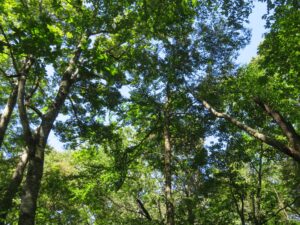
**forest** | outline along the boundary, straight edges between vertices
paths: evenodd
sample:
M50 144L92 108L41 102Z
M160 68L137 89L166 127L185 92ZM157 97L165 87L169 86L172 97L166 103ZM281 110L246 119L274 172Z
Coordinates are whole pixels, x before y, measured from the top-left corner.
M9 0L0 0L0 225L212 225L247 225L300 224L300 0ZM250 43L249 18L257 1L266 5L263 20L266 31L255 58L245 65L236 62L240 51ZM49 136L53 132L66 147L63 151L53 148Z

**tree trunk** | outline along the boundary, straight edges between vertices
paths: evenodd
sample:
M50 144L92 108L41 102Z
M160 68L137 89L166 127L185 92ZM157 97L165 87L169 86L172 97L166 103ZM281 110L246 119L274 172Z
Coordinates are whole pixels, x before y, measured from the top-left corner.
M5 224L6 217L12 205L13 198L14 198L22 181L24 172L28 161L28 149L24 147L24 150L17 165L12 177L7 187L3 196L0 200L0 225ZM6 106L0 119L0 149L3 142L5 133L9 124L13 110L18 100L20 100L19 97L22 98L22 105L24 102L24 91L20 86L25 86L25 80L22 84L18 81L18 85L15 85L7 101ZM27 76L32 65L35 59L28 57L18 75L22 74L23 78Z
M239 196L241 200L241 208L240 210L238 199L236 198L233 190L231 186L230 189L230 191L235 205L237 213L239 216L241 221L241 225L245 225L246 224L245 221L245 217L244 204L244 200L243 195L239 195Z
M0 148L1 148L8 125L11 118L12 113L17 101L17 99L18 89L17 84L13 89L7 101L7 103L4 109L0 119Z
M25 183L23 187L21 199L20 211L19 222L20 225L31 225L35 224L35 216L37 205L37 200L43 173L44 157L44 153L45 145L43 146L38 145L35 150L35 154L29 156L29 160Z
M260 225L262 224L262 220L261 205L261 200L262 184L263 168L263 145L261 142L261 146L259 158L258 178L258 184L256 196L257 216L256 214L257 222L257 224Z
M164 163L165 183L165 195L166 207L167 225L173 225L175 224L174 217L174 207L172 197L172 170L171 166L172 158L172 150L171 145L170 134L169 125L170 127L169 114L168 110L167 108L165 114L164 135Z
M240 215L242 225L243 225L247 224L245 222L245 207L244 202L244 198L241 194L240 199L241 197L241 217Z
M23 154L21 155L19 163L18 163L16 168L5 192L3 197L0 201L0 225L4 225L5 223L6 217L10 208L11 208L13 199L15 196L22 181L25 168L27 164L28 160L28 153L27 149L24 149Z
M58 115L60 110L64 103L70 91L72 85L78 74L78 69L76 69L76 65L78 62L81 52L81 44L79 44L72 59L70 60L69 65L63 75L56 97L51 106L45 115L42 115L42 121L40 126L36 130L34 134L31 138L33 140L28 140L29 136L30 131L26 132L29 128L28 123L26 125L26 116L21 114L25 111L21 106L20 113L21 122L23 127L25 139L27 139L26 143L29 149L29 155L28 168L26 178L21 197L21 202L19 220L19 225L35 225L35 217L37 205L37 201L42 177L43 173L44 161L44 157L45 149L49 134ZM22 100L18 104L22 105Z

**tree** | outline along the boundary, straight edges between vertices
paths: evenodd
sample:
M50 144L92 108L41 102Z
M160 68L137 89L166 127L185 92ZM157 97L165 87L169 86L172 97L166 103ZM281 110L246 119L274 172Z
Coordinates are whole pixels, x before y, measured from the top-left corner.
M15 72L18 85L18 93L17 100L20 120L23 130L23 136L28 156L27 172L21 199L19 224L34 224L36 207L43 171L45 148L49 134L59 113L68 109L64 107L67 97L72 94L79 99L86 99L85 104L89 104L93 107L99 108L104 105L109 105L111 101L97 102L85 97L91 97L82 90L83 87L95 89L94 95L101 97L117 91L118 85L124 81L124 72L129 69L122 67L122 59L126 62L133 52L143 48L152 38L157 38L165 31L160 29L167 24L172 24L180 15L175 11L186 6L179 1L175 2L170 5L168 1L160 2L154 7L150 7L148 1L128 1L124 2L114 1L92 1L87 4L77 1L67 2L47 1L42 3L37 1L29 2L8 2L4 3L2 9L6 18L2 26L2 36L9 48L10 58L12 65L7 69ZM53 65L54 75L50 76L45 71L45 65ZM35 68L33 72L29 74L23 72L31 67ZM164 9L164 17L158 25L159 17ZM38 83L31 93L30 88L36 82ZM102 87L107 87L103 91Z
M255 138L275 148L299 162L300 160L300 151L299 147L300 139L297 131L298 125L298 113L295 107L298 103L299 86L295 79L299 71L297 62L299 57L297 44L299 29L297 29L299 18L299 4L295 1L268 1L268 8L274 10L273 14L266 16L270 30L260 48L260 57L244 69L242 69L236 79L225 77L222 82L239 87L240 90L234 89L229 91L239 91L243 96L244 100L247 104L252 106L251 109L260 114L263 114L256 109L259 108L273 119L281 130L282 134L287 138L283 143L282 138L274 137L277 132L263 133L252 127L247 126L243 121L233 117L226 113L219 112L203 97L198 97L203 106L216 116L227 120L234 124ZM246 110L248 115L250 110Z

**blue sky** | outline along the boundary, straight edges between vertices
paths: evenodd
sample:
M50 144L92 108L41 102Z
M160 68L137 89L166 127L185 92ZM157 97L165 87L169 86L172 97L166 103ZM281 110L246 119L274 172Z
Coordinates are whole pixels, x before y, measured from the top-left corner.
M237 60L238 63L242 64L246 64L250 62L252 58L256 56L257 54L257 49L259 44L263 39L263 35L265 31L264 25L265 23L262 19L263 14L266 13L266 3L256 2L252 13L249 18L250 24L249 22L248 26L252 31L252 35L251 39L250 44L240 51L240 55ZM57 150L60 151L64 150L63 145L54 134L55 133L51 132L48 140L48 144L53 147ZM206 142L209 141L207 142L213 141L213 138L209 138Z
M252 31L252 37L249 45L248 45L243 49L240 52L240 56L239 56L237 61L242 64L244 64L249 63L251 59L257 55L257 49L259 44L263 39L263 35L266 31L264 27L265 23L266 22L262 20L262 16L267 12L266 4L261 2L255 2L255 7L252 13L249 18L250 24L248 25L249 27Z

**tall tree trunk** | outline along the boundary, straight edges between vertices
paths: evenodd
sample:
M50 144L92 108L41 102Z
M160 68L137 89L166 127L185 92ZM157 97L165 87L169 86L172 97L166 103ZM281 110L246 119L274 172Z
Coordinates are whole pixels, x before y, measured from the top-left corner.
M32 136L32 140L28 140L30 135L26 135L26 131L28 127L28 124L22 124L27 145L29 149L29 155L28 168L26 178L21 197L21 202L19 220L19 225L35 225L35 217L37 205L37 201L41 182L43 173L45 149L49 134L58 115L60 110L64 103L70 91L72 85L77 77L78 73L78 69L76 69L76 65L78 62L81 52L81 44L79 44L72 59L70 60L69 65L63 75L56 97L48 111L42 116L42 120L41 125L37 128L35 132ZM21 121L26 122L26 117L22 115L22 107L19 109ZM22 105L21 101L17 104Z
M258 176L258 184L256 196L257 216L256 214L257 222L257 224L260 225L262 224L262 220L261 205L261 200L262 184L263 168L263 145L261 142L261 146L259 158Z
M7 101L7 103L4 109L0 119L0 148L1 148L8 125L11 118L12 113L17 101L18 86L16 85L13 89Z
M164 114L164 129L163 133L164 141L164 165L165 185L164 184L165 193L166 209L167 225L173 225L175 224L174 213L174 208L172 196L172 150L170 132L170 122L169 101L169 91L167 86L167 100Z
M0 200L0 225L5 224L6 217L12 205L13 198L14 198L22 181L24 172L28 161L28 149L25 147L18 163L10 181L9 182L7 187L3 196ZM3 142L4 136L11 118L12 113L15 106L17 102L19 97L19 93L20 89L19 88L20 82L16 85L15 85L7 101L6 106L0 119L0 149ZM22 78L27 76L34 61L34 58L28 57L22 67L21 72L17 68L16 71L18 71L17 76L22 74ZM20 97L24 98L24 93L21 93ZM24 99L22 99L22 103L24 103ZM23 87L25 86L25 80L24 82ZM23 90L20 91L23 92Z
M27 149L24 149L23 154L21 155L19 163L18 163L11 179L8 185L3 197L0 201L0 225L4 225L9 209L11 208L13 199L15 196L22 181L24 172L25 169L28 161L28 153Z
M165 187L166 209L167 219L167 225L173 225L175 224L174 219L174 207L172 197L172 171L171 167L172 155L171 145L170 138L169 127L165 126L164 131L164 157Z
M44 159L44 152L45 146L37 145L35 150L35 154L29 156L28 168L27 170L26 179L23 188L22 192L20 209L19 224L22 225L31 225L35 224L35 214L37 206L37 200L43 173Z

